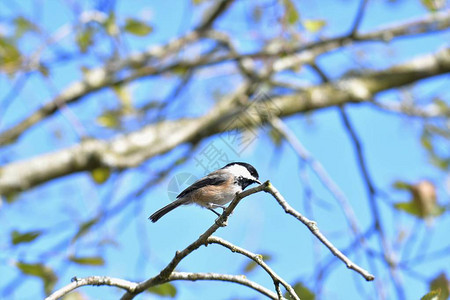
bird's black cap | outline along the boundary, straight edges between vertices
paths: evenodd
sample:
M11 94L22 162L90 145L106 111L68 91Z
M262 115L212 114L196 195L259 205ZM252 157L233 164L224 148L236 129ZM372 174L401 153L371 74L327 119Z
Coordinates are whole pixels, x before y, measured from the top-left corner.
M223 167L222 169L226 168L233 165L240 165L246 168L249 172L254 178L259 179L259 175L255 168L250 164L243 162L232 162Z

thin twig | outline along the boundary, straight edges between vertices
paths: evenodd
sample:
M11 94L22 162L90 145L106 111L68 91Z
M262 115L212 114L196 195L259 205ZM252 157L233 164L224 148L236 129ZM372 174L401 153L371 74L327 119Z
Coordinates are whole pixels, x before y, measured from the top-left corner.
M252 281L247 279L244 275L234 275L211 273L200 273L178 272L172 272L167 281L184 280L189 280L193 281L202 280L206 280L221 281L237 283L246 286L255 290L266 296L271 299L278 300L280 299L277 296L277 295L268 289Z
M262 256L253 253L247 250L233 244L221 238L213 236L210 236L207 240L208 245L213 243L221 245L229 249L234 253L238 253L243 255L251 259L265 270L273 280L276 288L281 284L291 295L295 300L300 300L291 285L290 285L285 281L278 275L263 261Z
M433 103L428 104L422 107L410 105L406 105L402 103L392 102L387 103L385 102L372 101L369 103L375 106L376 108L386 112L420 118L450 118L450 109L442 107Z
M211 237L214 232L221 227L226 226L229 217L240 201L244 198L255 193L263 191L270 193L288 214L293 216L304 224L331 252L345 263L347 267L359 273L368 281L374 280L374 276L364 269L354 263L334 246L319 230L317 224L300 214L291 207L275 187L267 180L265 183L237 194L233 200L218 219L195 241L181 251L177 251L174 257L164 269L157 275L147 280L137 284L129 281L112 279L107 277L89 277L86 279L77 280L55 292L46 300L52 300L63 296L79 286L86 285L112 285L120 287L128 291L120 299L132 299L149 287L157 285L173 280L187 279L188 280L198 280L203 278L206 280L214 280L231 281L246 285L264 294L270 298L275 299L281 298L279 287L281 283L296 300L295 293L291 287L275 273L256 255L244 249L235 246L230 243L215 237ZM210 243L217 243L234 250L255 260L273 279L278 295L247 280L241 276L237 276L220 274L215 275L196 273L184 273L174 272L177 265L187 256L201 246ZM232 280L226 276L232 276Z
M56 300L66 295L73 290L79 287L88 285L93 286L99 286L103 285L119 287L128 291L133 291L137 287L137 283L117 278L108 277L104 276L88 276L90 277L81 278L79 279L75 277L73 278L71 283L67 285L56 291L46 298L44 300Z
M228 53L206 60L202 57L193 60L177 60L168 65L159 63L180 49L197 42L203 37L203 32L193 31L164 45L158 45L145 52L132 55L126 59L115 61L109 65L91 70L90 75L79 81L74 82L56 98L52 100L12 127L0 132L0 144L5 144L16 139L25 131L48 116L54 114L57 110L56 101L60 104L74 102L87 95L107 87L128 82L148 76L161 74L181 67L186 69L220 64L225 62L250 58L265 58L276 57L279 63L286 59L290 59L300 53L303 57L298 63L303 60L309 62L315 57L356 42L374 41L389 41L397 37L405 37L445 30L450 24L447 12L437 12L422 18L366 33L358 34L355 38L347 35L330 38L289 49L282 49L274 51L266 49L246 54L238 54ZM125 77L115 76L121 71L130 68L136 71Z
M278 298L279 299L283 299L283 295L281 290L280 287L280 282L276 281L274 283Z
M357 157L358 163L363 179L365 183L368 195L370 209L374 219L374 224L375 228L378 232L381 248L383 249L385 261L389 269L392 280L393 280L396 292L399 299L406 299L405 293L399 275L396 270L395 264L393 260L391 251L386 239L383 227L382 226L380 213L376 197L376 188L370 176L363 152L362 145L357 135L356 131L353 127L347 114L344 107L340 105L339 110L344 125L352 141Z
M350 31L350 36L352 37L356 36L357 33L360 25L362 21L366 8L368 1L369 0L361 0L359 8L356 16L354 22Z
M375 277L366 270L361 267L353 262L332 244L320 231L318 227L316 222L310 220L302 215L290 206L276 188L268 182L264 183L265 188L264 190L272 195L287 213L293 216L304 224L311 232L314 235L336 256L342 261L346 264L347 268L351 269L362 275L367 281L372 281Z
M216 1L214 7L208 10L208 14L201 23L196 27L195 31L197 31L201 32L206 30L213 26L214 22L222 15L223 15L234 1L235 0L223 0L221 1Z
M205 244L207 240L215 231L221 227L226 226L228 218L241 199L254 193L262 191L264 189L264 185L260 185L247 190L237 195L212 226L207 229L198 239L181 251L177 251L174 257L168 265L157 275L143 282L139 283L135 291L131 293L129 292L123 295L122 299L132 299L138 294L149 287L166 282L170 275L182 259L201 246Z
M295 135L284 123L281 119L274 117L269 121L272 127L279 132L279 133L291 146L294 150L304 161L308 163L319 179L322 183L330 192L339 203L353 232L356 236L360 236L360 229L354 212L346 197L337 184L332 179L320 162L315 159L306 149L295 136Z

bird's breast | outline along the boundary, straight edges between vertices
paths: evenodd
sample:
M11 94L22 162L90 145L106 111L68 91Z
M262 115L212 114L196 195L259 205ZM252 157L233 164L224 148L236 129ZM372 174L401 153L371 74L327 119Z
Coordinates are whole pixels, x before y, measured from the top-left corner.
M194 202L202 206L210 208L215 205L222 206L232 201L236 194L237 193L242 191L241 187L227 181L220 185L211 185L197 190L192 192L191 199Z

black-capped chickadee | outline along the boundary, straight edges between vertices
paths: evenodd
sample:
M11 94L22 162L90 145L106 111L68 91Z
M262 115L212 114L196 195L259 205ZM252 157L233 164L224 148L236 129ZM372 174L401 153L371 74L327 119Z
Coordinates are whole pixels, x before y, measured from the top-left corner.
M176 200L155 212L149 218L153 223L169 212L181 205L195 203L210 210L219 215L214 209L219 207L224 208L224 205L233 200L237 192L241 192L248 186L254 183L262 184L259 180L259 176L255 168L250 164L242 162L232 162L222 168L215 171L198 180L184 190L178 195Z

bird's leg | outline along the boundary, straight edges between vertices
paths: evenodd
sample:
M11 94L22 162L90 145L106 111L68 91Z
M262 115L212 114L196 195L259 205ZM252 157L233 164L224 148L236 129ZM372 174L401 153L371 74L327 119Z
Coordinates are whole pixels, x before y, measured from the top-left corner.
M224 212L226 208L227 207L215 204L208 207L207 207L208 209L218 216L218 217L215 221L216 224L222 227L223 227L227 226L227 222L222 219L222 215L220 214L211 207L218 208L222 208ZM223 212L222 213L223 215Z
M222 215L217 212L212 208L207 208L219 217Z

